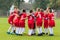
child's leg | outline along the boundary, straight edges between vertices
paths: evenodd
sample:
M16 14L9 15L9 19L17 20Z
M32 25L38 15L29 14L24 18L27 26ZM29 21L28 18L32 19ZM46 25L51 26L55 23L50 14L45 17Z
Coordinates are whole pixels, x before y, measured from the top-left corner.
M33 29L33 34L35 34L35 29Z
M29 28L28 35L31 35L30 31L32 30L30 29Z
M8 30L8 32L10 32L12 28L12 25L11 25Z
M50 34L53 34L53 28L49 27L49 30Z
M53 28L51 27L49 27L50 36L51 35L55 34L53 32Z
M19 33L20 34L22 34L22 28L20 26Z
M14 33L14 27L11 28L11 33Z
M25 28L20 29L22 30L22 35L24 33L25 29Z
M34 24L33 32L35 35L36 27L35 22Z
M14 31L13 31L15 34L16 29L15 25L14 27Z
M45 33L48 33L48 28L44 28Z
M28 35L32 36L31 35L33 30L31 29L29 29L29 31Z
M40 35L42 32L42 27L40 27L39 29Z
M20 28L16 27L16 34L19 34L19 29Z
M34 34L34 30L32 30L32 36Z
M18 27L18 34L20 34L20 27Z
M37 28L38 34L40 34L40 32L39 28Z

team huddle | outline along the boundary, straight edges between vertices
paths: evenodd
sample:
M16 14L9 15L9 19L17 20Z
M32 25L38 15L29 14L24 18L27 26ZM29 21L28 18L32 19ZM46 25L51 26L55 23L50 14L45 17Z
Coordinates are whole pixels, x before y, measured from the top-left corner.
M33 10L30 10L29 13L26 12L26 10L23 9L22 11L22 13L20 13L19 9L17 7L14 7L14 11L13 12L10 12L10 16L8 17L8 23L12 26L9 27L8 32L7 32L8 34L14 34L15 33L16 35L21 35L22 36L24 34L24 31L25 31L25 22L27 22L28 28L29 29L28 34L29 36L36 35L36 28L38 33L38 36L43 36L43 34L45 34L48 35L48 30L49 30L49 36L54 36L54 33L53 33L53 27L55 27L54 12L52 12L51 8L48 7L48 8L46 8L46 10L43 11L43 9L42 8L37 8L36 12L33 12ZM42 31L42 24L44 28L44 32ZM27 20L27 21L26 21Z

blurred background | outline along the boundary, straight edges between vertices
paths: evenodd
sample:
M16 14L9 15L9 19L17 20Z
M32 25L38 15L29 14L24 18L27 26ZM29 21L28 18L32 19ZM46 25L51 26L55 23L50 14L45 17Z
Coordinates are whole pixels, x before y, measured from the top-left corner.
M60 18L60 0L0 0L0 17L5 17L9 16L9 10L10 10L12 5L13 5L17 6L20 10L24 9L28 10L32 9L36 10L34 9L39 8L43 7L41 8L46 9L47 7L51 7L54 11L55 9L55 16L58 18Z

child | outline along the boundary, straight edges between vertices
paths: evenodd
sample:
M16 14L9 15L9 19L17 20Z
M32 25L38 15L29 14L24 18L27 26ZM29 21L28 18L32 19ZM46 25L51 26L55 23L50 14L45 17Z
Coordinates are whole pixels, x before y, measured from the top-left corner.
M18 35L20 34L19 31L20 31L19 22L20 17L19 16L19 11L17 11L13 20L13 23L16 29L15 31L17 36Z
M49 12L49 16L48 14L49 20L49 32L50 32L49 36L53 36L54 35L53 30L54 25L55 26L54 14L50 8Z
M38 30L38 36L42 36L43 35L42 32L42 16L40 12L40 10L39 8L35 15L36 17L36 23Z
M45 33L47 36L48 32L48 12L46 11L44 11L44 27Z
M25 23L26 15L26 11L24 9L22 13L20 16L19 22L20 30L20 35L22 35L24 33L25 29Z
M42 8L40 8L40 12L42 20L42 25L44 21L43 22L44 18L43 20L44 16L44 12ZM45 34L43 31L42 34Z
M35 33L36 29L36 20L35 13L31 10L32 11L32 15L34 18L34 25L33 34L31 35L36 35L36 31Z
M13 20L17 11L19 11L17 9L19 8L15 7L14 6L14 11L12 12L10 12L10 17L9 15L8 21L11 26L9 28L7 33L10 34L10 30L11 30L11 34L14 33L15 33L15 28L13 24Z
M14 31L13 20L15 15L12 13L14 12L12 12L9 17L8 19L8 23L12 26L10 26L7 33L10 34L11 33L11 35ZM11 31L12 32L10 32L10 31Z
M33 12L34 11L30 10L30 15L28 17L28 25L29 31L28 35L31 36L33 33L34 35L34 18L33 14L32 16Z

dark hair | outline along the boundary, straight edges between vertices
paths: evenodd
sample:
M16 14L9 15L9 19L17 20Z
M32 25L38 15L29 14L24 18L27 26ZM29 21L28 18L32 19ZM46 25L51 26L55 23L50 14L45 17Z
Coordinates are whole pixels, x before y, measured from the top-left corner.
M40 9L37 10L40 11Z
M50 9L50 14L52 11L52 9Z
M34 12L32 11L34 10L30 10L30 13Z
M24 10L23 8L23 12L26 12L25 8Z
M52 9L50 8L49 8L50 10Z

